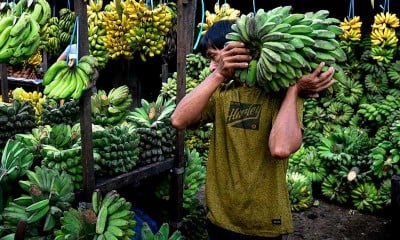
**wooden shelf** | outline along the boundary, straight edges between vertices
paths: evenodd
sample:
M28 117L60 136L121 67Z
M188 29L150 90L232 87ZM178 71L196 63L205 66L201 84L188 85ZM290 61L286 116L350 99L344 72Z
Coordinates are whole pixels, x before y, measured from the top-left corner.
M167 159L162 161L142 166L132 171L114 177L108 178L96 178L96 183L94 188L99 189L103 192L106 192L126 186L130 185L132 186L139 185L141 181L149 177L157 175L168 170L172 169L174 164L174 159Z

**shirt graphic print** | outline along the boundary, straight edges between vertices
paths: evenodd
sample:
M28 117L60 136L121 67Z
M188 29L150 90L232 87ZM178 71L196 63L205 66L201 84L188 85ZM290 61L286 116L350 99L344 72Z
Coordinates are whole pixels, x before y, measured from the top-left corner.
M228 126L238 128L253 130L258 130L259 128L260 122L261 104L249 104L238 102L232 101L231 100L228 114L227 121Z

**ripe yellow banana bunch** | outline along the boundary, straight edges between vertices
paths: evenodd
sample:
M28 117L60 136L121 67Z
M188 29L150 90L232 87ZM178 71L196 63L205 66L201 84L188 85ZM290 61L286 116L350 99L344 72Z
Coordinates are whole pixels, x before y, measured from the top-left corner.
M103 0L90 0L87 5L88 25L89 53L97 59L98 63L98 69L103 69L108 61L108 52L106 47L104 43L104 38L105 40L107 34L106 30L106 26L105 26L103 21L104 17L104 11L102 11L103 5Z
M361 29L362 23L360 20L360 16L355 16L351 19L345 18L343 22L340 23L340 27L342 28L343 32L344 33L340 36L341 40L348 41L360 41L361 39Z
M400 26L400 22L398 17L397 17L395 13L393 13L385 12L387 13L381 12L374 16L374 22L372 26L372 28L378 28L382 29L387 27L396 28Z
M133 51L139 53L142 60L146 61L146 56L153 57L162 53L166 43L165 36L169 31L172 26L173 14L166 4L160 4L152 9L148 7L144 1L129 0L122 3L121 4L123 10L123 14L129 19L130 27L129 31L125 35Z
M206 31L216 22L222 20L234 20L238 19L240 15L240 11L236 9L230 7L229 3L225 3L220 6L217 2L214 6L214 13L211 13L211 12L207 10L205 14L206 19L206 23L200 23L199 22L198 27L203 27L202 35L203 33L204 35Z
M372 45L384 47L394 48L397 46L398 38L397 38L395 30L391 28L386 28L382 29L378 28L376 28L371 31L371 41Z
M129 31L130 25L127 18L125 14L119 14L115 0L108 4L108 5L104 8L108 10L104 12L104 22L107 34L104 40L104 44L108 51L109 55L112 59L116 59L121 57L128 59L132 59L133 53L129 44L124 34ZM123 6L123 2L121 2L121 6Z
M40 49L35 53L35 54L28 58L27 63L28 64L34 66L40 66L42 62L42 55Z

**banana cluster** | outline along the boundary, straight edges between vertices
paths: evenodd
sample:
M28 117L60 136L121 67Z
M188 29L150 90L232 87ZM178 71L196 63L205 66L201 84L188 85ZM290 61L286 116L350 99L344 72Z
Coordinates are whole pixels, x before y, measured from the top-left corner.
M91 97L91 101L92 119L93 123L104 126L108 126L117 125L121 123L125 118L131 105L132 101L132 97L130 93L127 85L123 85L116 88L111 89L108 94L104 90L100 90Z
M109 55L112 59L116 59L120 58L131 59L133 58L133 53L129 43L125 35L125 33L129 31L130 27L130 24L127 18L126 14L122 14L120 10L120 4L115 0L106 5L105 8L104 15L103 19L107 34L104 40L104 44L108 51ZM121 1L121 6L123 3Z
M50 53L57 54L61 51L61 46L60 35L61 31L59 27L59 18L55 16L49 19L46 23L46 24L42 26L40 30L41 42L41 47L45 50Z
M132 228L136 225L136 221L133 218L132 204L123 197L118 194L116 190L113 190L107 193L103 197L100 190L95 190L92 195L92 209L97 215L95 231L96 233L96 239L131 239L135 235L135 231Z
M35 117L35 111L33 107L30 102L26 101L13 100L11 104L7 104L0 101L0 146L4 146L8 139L14 136L15 134L30 131L36 126Z
M104 176L113 176L131 171L137 164L138 160L138 152L139 136L135 131L125 126L113 126L113 127L101 130L97 130L93 132L93 148L96 155L100 155L95 157L95 170L97 175Z
M16 229L19 220L24 220L27 222L29 230L24 237L37 237L39 231L44 235L51 236L55 227L59 224L63 211L67 211L70 207L75 198L73 186L69 175L64 172L62 173L44 167L35 166L34 171L28 170L27 173L28 180L20 180L19 183L20 187L28 194L23 194L19 197L14 199L5 209L3 213L7 216L8 221L5 224L7 228L11 230Z
M299 172L291 171L286 175L286 181L288 185L289 197L292 211L303 211L311 207L313 203L313 198L311 184L310 180L306 176Z
M46 1L48 0L38 0L31 2L27 0L19 0L15 6L14 9L15 16L21 16L23 12L26 12L30 14L34 20L36 20L40 26L42 26L50 19L51 15L51 9L50 4Z
M25 175L27 170L30 168L33 163L33 156L29 149L25 147L25 145L20 142L16 140L9 139L6 144L3 150L0 165L0 185L6 185L15 181L19 180L19 178Z
M88 29L89 51L90 55L93 55L97 59L98 65L98 70L103 69L108 61L108 52L106 47L104 43L104 40L106 36L106 27L103 21L104 15L104 11L102 11L103 7L103 0L89 0L87 7L88 23Z
M60 42L61 47L63 48L69 45L70 44L73 31L76 19L76 15L74 11L68 8L61 8L59 11L59 17L58 26L60 30L59 36ZM77 33L75 33L75 36L77 36Z
M84 90L88 89L97 76L98 72L97 67L97 60L93 56L89 55L85 55L80 58L72 67L68 66L67 61L57 61L51 65L44 75L42 84L45 86L43 93L49 98L56 99L79 99L81 96Z
M46 100L47 99L43 96L42 92L35 91L31 92L27 92L21 87L17 87L19 88L15 88L12 92L13 99L21 101L28 101L31 103L35 110L36 120L39 121L40 119L40 115L42 114L43 110L43 105Z
M251 52L253 61L250 64L249 68L244 70L237 70L235 76L248 85L251 86L257 85L269 92L276 92L287 88L295 83L297 79L306 74L310 73L321 62L325 62L326 66L333 65L339 67L336 63L343 62L347 59L346 54L340 46L336 38L344 32L338 25L340 21L334 18L328 18L329 11L325 10L320 10L316 12L298 13L291 13L292 6L281 6L267 11L260 9L254 14L252 12L246 15L241 15L232 26L233 32L228 33L226 37L228 40L244 42Z
M399 19L395 13L383 12L379 12L374 17L374 23L372 24L371 35L371 57L378 62L390 63L394 56L397 48L398 39L395 28L400 27Z
M33 55L37 50L40 44L40 36L39 34L40 26L36 20L32 17L30 13L24 12L17 19L14 25L15 17L13 16L9 16L4 18L0 20L0 63L9 63L14 64L19 63Z
M342 27L343 33L344 34L340 35L340 39L344 41L351 41L349 42L356 41L360 41L361 39L362 34L361 33L362 21L360 21L360 16L354 16L354 17L350 19L346 18L340 24L341 29Z
M26 63L26 64L36 67L40 67L43 61L43 57L42 53L40 49L40 46L37 51L25 61Z
M365 183L359 183L358 186L354 187L352 191L351 192L351 198L354 205L357 209L358 210L365 212L369 212L371 213L381 209L383 205L383 203L379 193L378 189L373 183L369 182Z
M51 99L46 98L46 102L44 104L44 108L40 120L40 124L45 125L54 125L63 123L71 126L79 122L79 100L75 100L71 99L63 102L65 103L60 106L58 101Z
M233 21L238 19L240 15L240 11L231 7L228 3L224 3L220 6L218 1L214 6L214 13L212 13L208 10L206 10L205 15L205 23L200 23L199 22L198 27L203 29L202 34L204 35L211 26L216 22L222 20L231 20Z
M143 62L146 61L148 57L153 57L156 55L161 55L164 49L166 42L164 37L169 31L172 26L172 22L173 14L171 14L171 10L167 4L160 4L153 8L146 5L145 1L127 0L129 1L121 2L121 6L123 10L123 15L125 15L129 24L129 30L124 34L133 52L138 52Z

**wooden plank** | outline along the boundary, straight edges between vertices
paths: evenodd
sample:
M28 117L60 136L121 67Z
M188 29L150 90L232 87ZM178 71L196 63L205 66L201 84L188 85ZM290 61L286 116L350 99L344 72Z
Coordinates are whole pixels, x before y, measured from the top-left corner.
M100 190L105 193L109 191L131 185L138 185L143 180L152 176L155 176L172 168L174 163L174 159L166 159L166 160L154 163L147 165L126 173L110 178L99 178L96 180L96 184L95 188Z
M7 70L7 66L4 62L3 64L0 64L0 71L1 89L2 101L7 103L9 102L8 91L9 90L8 85Z

